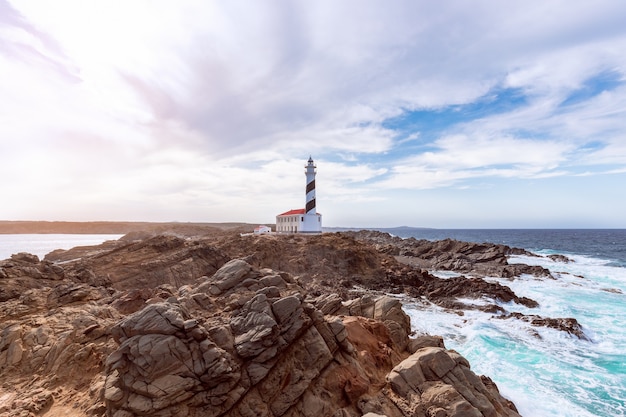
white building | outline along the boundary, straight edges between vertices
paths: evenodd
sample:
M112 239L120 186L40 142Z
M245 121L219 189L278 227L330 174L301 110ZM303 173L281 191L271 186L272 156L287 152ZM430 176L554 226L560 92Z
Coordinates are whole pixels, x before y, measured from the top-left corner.
M305 167L306 183L305 200L306 204L304 209L299 209L291 210L276 216L276 231L286 233L321 233L322 229L322 225L321 214L316 212L316 202L315 185L316 167L311 157Z
M265 225L260 225L254 228L254 234L266 234L271 233L271 228Z

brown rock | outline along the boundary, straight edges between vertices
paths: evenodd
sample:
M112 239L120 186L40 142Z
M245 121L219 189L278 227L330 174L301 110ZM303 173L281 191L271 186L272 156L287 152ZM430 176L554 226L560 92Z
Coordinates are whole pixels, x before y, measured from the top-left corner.
M210 281L212 285L210 290L213 295L218 295L225 291L230 289L242 282L247 273L251 271L251 266L245 261L238 259L233 259L221 267L215 274Z
M22 252L15 254L11 255L11 260L19 262L22 262L34 264L38 264L40 261L38 256L36 255L31 254L29 253Z
M169 416L357 416L372 414L389 417L439 415L453 415L473 409L492 416L516 416L512 405L503 400L492 383L471 373L468 362L456 352L444 350L441 339L421 337L409 342L410 322L397 298L364 293L362 288L401 291L407 288L429 288L430 275L403 265L371 245L342 234L325 234L318 236L246 236L219 234L190 239L169 235L125 240L64 255L70 257L80 253L80 260L66 259L62 267L25 256L0 262L2 288L12 291L1 305L0 350L1 382L10 395L2 394L2 413L22 414L79 415L130 417L141 415ZM486 250L476 257L471 251L456 258L441 261L485 263L498 261L500 252ZM479 282L473 287L477 294L484 289ZM392 246L380 250L396 251Z
M461 395L452 386L439 382L428 387L422 395L421 399L426 406L427 415L435 417L484 417L482 413L474 407Z
M388 374L387 379L392 390L400 397L395 403L402 409L409 409L411 404L419 403L427 415L448 417L446 416L518 416L517 412L496 390L488 389L483 383L481 379L470 370L467 360L455 352L436 347L426 347L420 349L399 364Z
M409 339L407 346L407 350L411 353L415 353L419 349L427 347L434 347L445 348L443 338L440 336L422 335L414 339Z

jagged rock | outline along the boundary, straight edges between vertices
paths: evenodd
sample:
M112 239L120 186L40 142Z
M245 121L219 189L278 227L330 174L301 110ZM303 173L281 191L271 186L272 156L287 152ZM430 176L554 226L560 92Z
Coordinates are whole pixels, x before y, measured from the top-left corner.
M190 318L179 305L168 303L158 303L146 307L138 314L133 314L127 317L112 329L112 335L118 343L122 343L127 339L137 335L159 334L164 335L174 335L184 331L185 327L185 320Z
M156 416L349 416L374 415L392 417L434 415L473 408L486 411L490 403L498 416L514 416L512 405L503 400L490 380L476 377L460 354L443 349L442 339L423 336L410 340L411 326L399 298L373 295L362 288L400 291L431 279L429 274L403 266L374 247L343 234L326 234L318 236L256 236L222 235L190 239L174 236L148 236L142 240L131 239L56 256L65 256L63 266L22 256L0 262L1 289L16 290L2 304L0 334L1 416L49 412L51 416L68 414L115 417ZM419 386L409 374L419 370L425 381ZM477 260L499 257L496 250ZM400 388L403 377L408 389ZM362 289L350 290L355 283ZM476 294L485 288L476 286Z
M13 324L3 329L0 335L0 370L6 367L10 367L18 364L22 359L23 353L22 338L21 340L22 332L22 327L18 324Z
M411 403L420 403L428 415L444 417L461 416L518 416L517 412L499 393L488 390L480 378L471 371L466 360L454 352L436 347L425 347L417 351L399 364L388 374L387 379L392 390L399 396L396 403L401 409L406 410L411 409Z
M580 339L589 341L590 340L579 323L575 318L547 318L536 315L527 315L518 312L514 312L498 316L494 318L505 319L516 318L527 322L534 326L546 327L558 330L563 331Z
M11 259L14 261L36 264L40 262L39 257L35 255L29 253L21 252L16 254L11 255Z
M149 306L125 319L113 329L112 334L121 343L119 348L107 358L106 365L107 378L104 399L109 409L127 411L138 414L152 413L171 408L195 396L203 396L219 403L227 402L228 393L241 376L239 367L230 354L219 347L209 339L208 332L204 331L204 339L196 334L197 322L190 319L186 313L178 304L162 303Z
M152 297L153 293L150 289L144 288L140 289L132 289L121 294L116 297L112 304L121 314L129 314L135 312L144 307L147 301Z
M450 385L442 383L435 383L428 387L424 392L421 397L424 402L431 405L427 409L427 415L439 417L483 417L483 414L469 403L461 394Z
M526 297L519 297L508 287L495 282L489 282L479 278L467 278L462 276L445 279L439 279L434 277L431 279L425 279L418 277L413 287L408 289L411 294L416 295L424 294L431 301L441 306L454 308L457 297L477 298L488 297L503 302L514 302L531 308L539 306L537 302Z
M401 262L435 270L449 270L481 277L488 276L511 278L526 274L550 278L550 271L540 266L531 266L523 264L509 264L507 258L512 255L518 255L537 256L532 253L521 249L499 244L464 242L451 239L446 239L438 241L418 240L413 238L405 239L394 237L386 233L374 231L347 232L347 234L361 241L373 242L380 251L393 255Z
M91 300L96 300L102 298L104 294L102 290L83 284L77 284L71 283L69 284L60 284L53 289L48 296L47 302L49 306L54 306L65 305L78 302L83 302Z
M337 294L332 293L328 294L321 295L316 299L312 301L315 305L324 315L333 314L337 314L343 306L341 297Z
M393 403L373 381L390 373L389 381L394 381L393 372L414 390L424 383L431 381L439 382L456 367L468 363L441 348L422 348L407 361L402 361L408 341L407 334L410 324L397 299L385 296L377 298L367 297L341 305L339 310L350 309L372 315L368 318L327 316L296 294L282 295L272 300L262 293L255 293L238 309L220 319L225 325L206 328L179 304L169 302L153 304L125 318L112 329L112 335L121 345L106 361L106 382L102 394L110 413L153 414L174 416L219 415L227 412L231 415L330 415L338 411L333 406L339 398L348 399L350 406L341 408L351 416L357 409L362 414L373 413L392 417L409 414L399 414ZM239 297L246 298L242 275L231 289L241 287ZM408 393L395 382L390 382L395 392ZM338 381L341 385L338 392L334 387ZM430 405L418 398L423 407ZM328 399L320 401L322 392ZM404 332L394 336L393 330ZM396 340L403 334L405 340Z
M119 290L126 290L142 288L154 288L164 284L170 284L175 288L194 282L197 278L207 275L212 275L229 260L226 254L210 244L202 244L173 235L159 235L140 240L123 240L107 242L99 247L91 247L86 251L80 249L48 254L45 259L49 261L64 261L69 274L74 274L82 278L82 282L90 283L95 279L94 285L102 285L111 286Z
M273 315L271 305L267 298L264 294L258 294L244 305L239 314L231 319L230 323L235 339L235 347L239 355L245 358L257 356L262 352L273 345L278 329L278 323Z
M409 398L409 394L419 395L421 392L419 387L426 382L426 379L419 363L419 357L415 356L411 356L398 365L388 374L387 378L393 390L399 395L404 398Z
M233 259L227 263L218 270L210 281L212 285L210 291L212 295L218 295L227 290L235 286L241 282L247 273L251 270L251 266L245 261L238 259Z
M20 298L27 290L45 288L56 283L51 283L48 281L61 281L64 277L64 268L46 261L40 262L37 256L26 253L13 254L11 259L0 261L0 302L3 302Z

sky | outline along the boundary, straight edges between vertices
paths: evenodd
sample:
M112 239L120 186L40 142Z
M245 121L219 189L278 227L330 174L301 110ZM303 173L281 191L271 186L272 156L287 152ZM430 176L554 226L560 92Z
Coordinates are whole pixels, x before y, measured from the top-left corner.
M442 1L418 0L215 1L115 0L0 0L0 220L240 222L273 224L276 214L305 206L305 163L311 155L317 166L317 207L327 227L539 228L626 228L626 2L619 0L509 0Z

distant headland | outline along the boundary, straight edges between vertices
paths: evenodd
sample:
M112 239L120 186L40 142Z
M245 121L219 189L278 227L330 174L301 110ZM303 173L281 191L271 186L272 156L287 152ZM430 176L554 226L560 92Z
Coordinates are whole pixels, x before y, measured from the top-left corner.
M123 234L140 231L153 231L157 232L168 231L179 231L184 234L202 234L216 229L223 230L252 231L256 224L251 224L240 222L207 223L193 222L138 222L104 221L79 222L65 221L0 221L0 234Z

